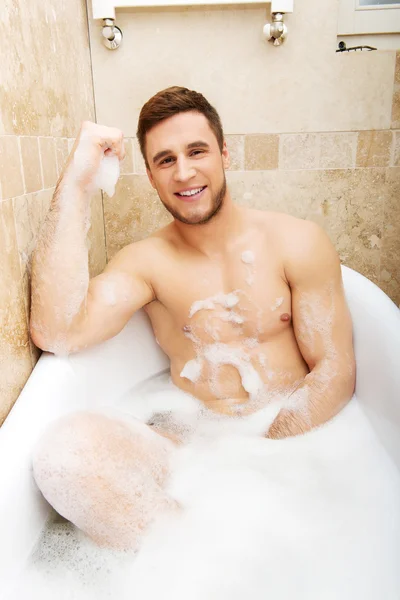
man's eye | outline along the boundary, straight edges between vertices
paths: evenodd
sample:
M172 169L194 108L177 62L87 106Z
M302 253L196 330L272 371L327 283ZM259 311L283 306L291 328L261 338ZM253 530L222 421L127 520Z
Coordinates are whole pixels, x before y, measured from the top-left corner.
M159 164L163 165L161 164L167 164L174 159L171 157L169 157L167 158L160 162L162 163Z
M191 154L191 155L195 155L200 154L204 152L203 150L194 150Z

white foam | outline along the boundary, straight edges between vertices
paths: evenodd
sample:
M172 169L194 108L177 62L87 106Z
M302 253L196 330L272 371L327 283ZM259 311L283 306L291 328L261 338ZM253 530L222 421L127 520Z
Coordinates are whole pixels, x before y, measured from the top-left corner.
M199 379L201 375L203 365L201 360L196 359L192 359L187 362L186 363L180 374L180 377L186 378L195 383Z
M106 192L109 197L114 196L116 184L119 178L120 172L120 163L118 157L115 155L109 154L111 155L105 155L101 162L95 178L94 185Z
M284 301L284 298L282 297L278 297L275 302L271 307L271 311L274 311L282 305Z
M226 308L233 308L239 301L239 297L232 292L227 294L219 293L211 297L202 300L198 300L193 303L190 309L189 314L189 318L192 318L198 311L203 310L211 310L215 309L217 304L221 305Z
M255 256L253 252L251 250L247 250L243 252L242 251L241 258L242 262L243 262L246 264L253 264L255 260Z
M232 365L237 369L241 377L243 387L250 396L254 396L260 392L264 385L260 376L251 363L249 357L242 349L228 345L229 344L216 343L207 346L204 350L204 358L212 364L216 366L227 365Z
M245 262L247 273L245 278L245 282L251 287L254 284L255 278L254 264L255 258L255 254L250 250L245 250L241 255L241 259L244 264Z
M104 303L108 306L116 306L117 302L117 285L115 281L103 281L101 285L100 290Z
M231 322L237 324L243 324L245 319L233 311L225 311L227 312L222 312L217 315L220 319L227 322Z
M257 339L258 338L246 338L244 341L244 343L247 347L252 348L258 347L259 343Z
M104 191L111 197L115 194L115 187L120 174L120 163L118 157L114 154L105 154L100 163L92 184L90 187L91 192L101 188ZM74 175L79 179L81 173L82 173L86 170L90 154L89 148L91 141L82 137L73 157Z
M279 408L277 403L247 418L231 419L204 414L203 429L209 431L208 438L195 432L190 441L175 454L168 490L184 509L174 517L160 517L146 535L139 553L135 556L100 550L69 526L55 523L43 537L11 600L155 600L244 600L338 600L398 600L400 587L398 560L400 553L400 476L377 439L357 401L353 401L330 423L305 435L283 440L264 439L260 434ZM135 391L140 400L131 400L131 410L144 417L154 411L173 411L178 421L189 405L193 415L198 414L199 402L160 380Z

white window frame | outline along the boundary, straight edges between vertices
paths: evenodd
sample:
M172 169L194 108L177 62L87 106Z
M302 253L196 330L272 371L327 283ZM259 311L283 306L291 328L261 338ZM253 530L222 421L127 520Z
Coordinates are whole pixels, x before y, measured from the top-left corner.
M360 6L359 0L339 0L338 35L382 34L394 33L396 34L400 33L400 0L398 4L394 5L389 4L372 6Z

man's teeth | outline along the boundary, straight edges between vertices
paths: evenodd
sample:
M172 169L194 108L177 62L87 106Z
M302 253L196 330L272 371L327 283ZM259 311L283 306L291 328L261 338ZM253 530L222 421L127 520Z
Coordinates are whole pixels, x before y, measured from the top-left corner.
M191 196L196 194L203 190L205 188L200 187L200 188L188 191L186 191L178 193L179 195L184 196Z

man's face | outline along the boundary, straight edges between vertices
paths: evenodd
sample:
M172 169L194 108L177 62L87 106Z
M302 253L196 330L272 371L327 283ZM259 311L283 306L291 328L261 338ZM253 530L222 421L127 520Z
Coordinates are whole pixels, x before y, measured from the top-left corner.
M206 223L217 213L222 205L226 191L225 168L229 167L229 154L225 143L221 154L216 137L211 129L205 116L194 111L179 114L163 121L150 130L146 137L146 154L149 167L147 171L151 184L157 191L161 201L174 218L183 223L193 225Z

